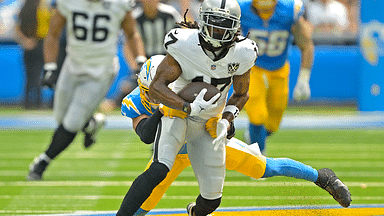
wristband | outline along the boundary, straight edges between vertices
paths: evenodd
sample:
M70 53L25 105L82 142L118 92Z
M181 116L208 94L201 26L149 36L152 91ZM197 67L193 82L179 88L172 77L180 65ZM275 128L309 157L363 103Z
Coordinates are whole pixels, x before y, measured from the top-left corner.
M310 69L305 68L301 68L299 72L299 74L298 79L308 82L309 82L311 71Z
M223 113L228 112L232 113L235 119L237 117L239 113L239 109L234 105L227 105L224 110Z
M184 102L183 105L183 110L182 111L186 113L188 113L188 108L190 104L188 102Z
M51 70L57 70L57 63L55 62L48 62L50 63L45 63L44 66L44 70L48 70L46 71Z

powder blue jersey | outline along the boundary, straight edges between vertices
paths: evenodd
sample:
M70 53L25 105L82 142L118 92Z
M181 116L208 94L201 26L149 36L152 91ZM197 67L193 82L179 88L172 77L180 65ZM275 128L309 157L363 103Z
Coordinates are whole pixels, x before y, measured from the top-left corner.
M258 47L258 58L255 65L264 69L272 71L276 70L282 67L288 59L288 52L293 40L293 36L291 32L292 26L298 21L299 17L303 15L304 9L303 4L301 0L278 0L275 10L272 16L269 20L263 20L257 15L256 11L252 5L252 0L239 0L242 14L241 15L241 22L242 30L244 35L250 32L248 37L256 42Z
M141 104L140 89L139 87L136 87L133 91L124 98L122 102L121 111L122 115L131 118L135 118L141 115L145 114L149 116L153 115L152 114L146 110L146 109L142 103Z

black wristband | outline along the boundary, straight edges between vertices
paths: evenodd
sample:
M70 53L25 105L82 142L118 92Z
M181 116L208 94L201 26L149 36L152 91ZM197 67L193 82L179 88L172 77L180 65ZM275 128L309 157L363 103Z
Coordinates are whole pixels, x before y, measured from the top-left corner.
M186 113L188 113L188 108L190 104L191 103L185 102L183 104L183 110L182 111Z

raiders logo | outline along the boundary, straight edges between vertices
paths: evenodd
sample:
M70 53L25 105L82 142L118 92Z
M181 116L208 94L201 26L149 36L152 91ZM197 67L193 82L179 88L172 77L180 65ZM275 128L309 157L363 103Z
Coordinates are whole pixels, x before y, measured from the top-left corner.
M229 63L228 66L228 73L235 73L239 67L240 63Z

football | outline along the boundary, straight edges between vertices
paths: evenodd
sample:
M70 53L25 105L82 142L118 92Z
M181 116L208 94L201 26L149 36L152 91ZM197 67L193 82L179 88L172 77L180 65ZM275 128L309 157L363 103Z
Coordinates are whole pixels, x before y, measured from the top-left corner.
M187 85L182 89L178 92L178 95L186 101L190 103L192 103L195 99L199 92L204 88L208 89L204 97L204 100L208 101L210 99L218 93L220 93L220 92L217 88L210 84L203 82L193 82Z

